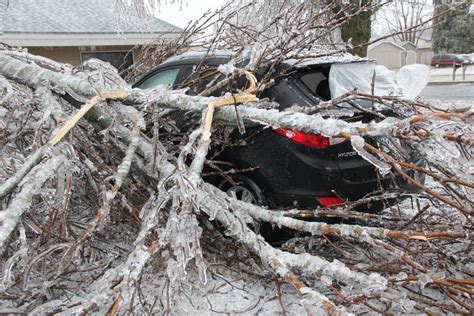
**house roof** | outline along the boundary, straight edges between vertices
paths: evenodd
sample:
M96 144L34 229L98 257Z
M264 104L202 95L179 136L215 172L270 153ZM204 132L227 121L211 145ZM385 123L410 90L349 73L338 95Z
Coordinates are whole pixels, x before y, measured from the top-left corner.
M412 43L413 42L406 41L404 42L398 43L398 45L401 45L399 46L406 48L404 49L408 49L409 46L412 49L414 49L418 46Z
M33 46L65 46L88 45L122 45L137 44L145 39L151 39L156 38L156 33L175 34L181 32L182 29L152 16L146 17L141 17L125 12L116 12L115 0L24 0L11 0L3 16L3 27L0 23L0 29L3 29L3 37L0 31L0 40L12 45ZM74 44L74 39L78 40L79 44ZM37 41L42 40L42 44Z
M383 41L380 41L373 44L369 45L368 50L370 51L380 46L380 45L387 44L391 45L399 49L399 50L404 51L405 49L405 48L391 41L387 40Z
M433 32L433 28L431 27L424 29L421 31L417 31L421 33L419 37L419 38L424 40L428 42L430 42L432 40Z

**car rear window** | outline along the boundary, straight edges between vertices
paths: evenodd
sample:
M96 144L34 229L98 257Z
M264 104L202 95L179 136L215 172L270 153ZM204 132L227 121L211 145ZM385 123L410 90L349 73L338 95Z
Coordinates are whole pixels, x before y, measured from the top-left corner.
M324 101L326 101L343 94L356 88L359 92L370 92L373 73L375 68L375 63L370 61L366 62L360 62L313 66L313 68L301 70L299 75L300 80L311 92L315 96ZM377 78L376 90L386 91L386 84L385 78Z
M321 72L313 72L309 73L301 74L300 78L304 85L315 95L324 100L330 100L331 96L328 79L326 75Z

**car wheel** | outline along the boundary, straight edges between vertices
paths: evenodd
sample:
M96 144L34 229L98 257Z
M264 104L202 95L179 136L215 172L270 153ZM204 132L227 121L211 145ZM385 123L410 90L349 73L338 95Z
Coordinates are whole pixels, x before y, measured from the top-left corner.
M268 205L267 201L264 195L262 190L254 181L247 177L243 176L234 176L233 179L236 182L233 184L225 180L218 186L222 191L226 192L228 196L232 197L241 201L257 205L265 206Z
M439 64L435 64L435 67L438 68L441 66Z
M234 176L233 179L236 184L232 184L227 181L223 181L219 186L219 188L230 196L242 201L262 206L268 206L268 202L262 190L254 181L247 177L243 176ZM275 227L272 224L265 222L254 221L249 227L256 233L261 235L266 241L275 246L279 246L288 240L297 236L297 233L291 229Z

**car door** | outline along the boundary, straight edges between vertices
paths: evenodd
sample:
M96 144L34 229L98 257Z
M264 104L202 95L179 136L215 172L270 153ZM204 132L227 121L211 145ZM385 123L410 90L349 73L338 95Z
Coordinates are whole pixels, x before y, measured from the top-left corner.
M216 79L215 75L217 68L220 63L215 65L209 63L205 63L204 66L197 70L197 64L186 64L182 65L183 69L181 75L182 75L181 79L178 83L177 88L188 87L187 94L192 95L196 95L205 89L207 85L213 81L218 82L226 78L222 74ZM215 91L211 96L218 96L223 91L220 89ZM196 82L189 86L187 85L191 82ZM179 85L183 82L183 86Z
M442 66L446 64L447 63L447 59L446 61L447 56L445 55L440 55L438 60L438 64Z
M172 65L174 66L169 66L155 69L157 70L151 72L144 77L139 80L133 87L142 89L146 89L153 88L159 85L167 85L173 88L181 80L183 69L180 65Z
M456 55L448 55L447 60L447 64L450 65L454 65L452 64L456 63Z

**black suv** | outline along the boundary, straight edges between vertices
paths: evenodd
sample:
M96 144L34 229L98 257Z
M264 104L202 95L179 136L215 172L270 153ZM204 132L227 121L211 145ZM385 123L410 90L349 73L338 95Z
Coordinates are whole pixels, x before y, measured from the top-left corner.
M352 147L350 142L343 139L330 138L317 134L311 134L289 129L251 128L243 135L233 132L234 139L245 139L245 145L226 148L218 155L218 160L231 163L233 169L255 169L251 171L232 176L232 183L220 177L210 177L206 179L228 193L228 195L244 201L271 207L283 207L314 208L320 206L331 206L360 199L376 191L399 187L409 188L409 185L393 175L382 177L373 166L357 154ZM280 104L279 110L284 110L294 105L314 105L331 98L328 81L329 73L332 63L305 63L298 66L282 63L279 67L279 71L288 74L260 94L259 98L268 98ZM226 54L206 56L196 53L177 56L172 58L150 71L133 85L138 88L152 88L159 84L167 84L177 88L183 81L191 79L198 64L215 70L219 65L228 63L231 56ZM347 121L359 120L365 122L373 120L375 116L366 112L356 112L346 118ZM383 205L380 201L361 207L357 210L375 212L381 210ZM189 123L189 116L183 113L176 120L176 125L180 127ZM377 140L365 138L367 142L377 146ZM342 105L333 110L345 111L347 106ZM389 116L394 114L387 109L384 114ZM205 86L208 81L204 80L198 84ZM218 97L222 90L213 94Z

